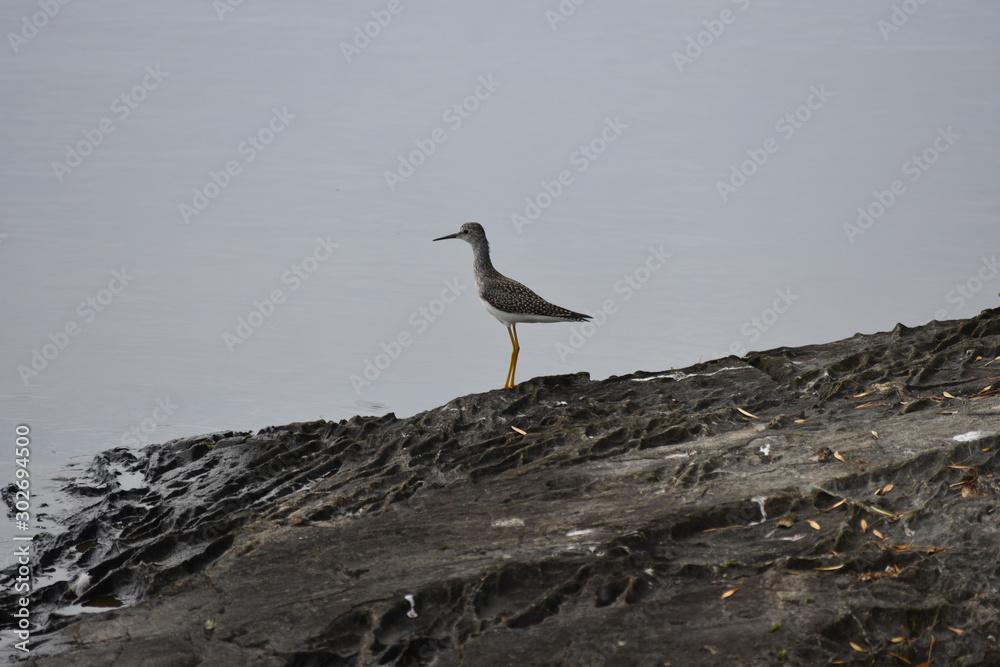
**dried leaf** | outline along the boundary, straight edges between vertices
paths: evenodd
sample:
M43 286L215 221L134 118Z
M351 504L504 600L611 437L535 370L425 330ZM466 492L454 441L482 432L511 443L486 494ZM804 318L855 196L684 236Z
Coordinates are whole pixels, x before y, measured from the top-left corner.
M867 530L868 524L866 520L862 518L860 522L861 530L861 531L863 535Z
M879 435L877 431L873 430L872 429L871 434L876 438L874 439L879 439Z
M957 628L956 628L949 626L945 626L945 627L953 632L957 635L963 634L964 630Z
M973 466L949 465L947 467L955 469L968 469L973 470L976 468Z
M739 528L743 525L729 525L731 526L717 527L713 528L705 529L700 532L706 533L734 528Z
M928 547L926 554L931 555L929 554L934 554L956 548L957 547L953 545L948 547Z
M827 446L822 446L815 451L812 455L813 459L818 462L823 463L829 460L829 459L832 454L831 450Z
M946 398L954 399L955 397L948 392L946 390L944 393L943 391L943 396Z
M904 641L906 641L907 637L905 636L900 636L898 637L892 638L890 641L893 643L900 643Z
M855 409L857 409L867 407L872 405L876 402L874 401L870 401L863 404L856 406Z
M886 516L895 521L899 517L891 512L890 512L874 506L866 506L865 508L870 511L876 513Z
M859 645L853 642L849 642L851 648L858 652L864 653L868 653L868 650L865 649Z
M835 451L833 455L836 459L846 464L846 461L842 455L840 455L839 451Z
M754 419L758 419L758 417L747 411L741 408L737 407L737 410L741 413L749 417Z
M939 412L934 412L934 414L945 415L951 415L958 414L958 412L956 411L937 411Z
M840 501L828 508L820 511L824 512L828 512L842 505L846 502L846 499L841 499Z
M874 393L875 390L869 390L869 391L862 393L854 395L855 398L859 398L867 396L873 393Z
M527 435L526 431L514 426L511 426L512 430L522 435Z
M805 419L796 419L798 420L794 420L794 423L800 424L803 423L805 423L809 420Z
M880 539L884 540L886 539L884 535L876 529L872 530L873 535L874 535Z
M807 520L808 524L814 529L816 530L820 530L821 528L820 524L815 521L811 520Z
M984 393L992 389L992 385L989 385L978 392L976 393L980 394Z
M838 565L826 567L817 567L813 570L820 571L832 571L840 569L845 565L839 563Z
M894 488L894 484L891 483L885 486L881 493L884 495L888 493Z
M739 590L739 588L736 588L728 590L721 595L720 599L725 599L731 596Z
M912 665L913 663L909 660L903 657L896 654L889 653L890 656L894 657L907 664L908 665Z

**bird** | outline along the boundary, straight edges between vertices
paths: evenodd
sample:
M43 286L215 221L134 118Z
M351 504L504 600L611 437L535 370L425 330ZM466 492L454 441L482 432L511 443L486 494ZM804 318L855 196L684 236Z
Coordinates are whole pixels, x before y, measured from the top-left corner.
M504 389L515 388L514 379L518 354L520 349L516 329L516 323L581 322L591 319L590 315L575 312L548 302L521 283L503 275L494 268L490 258L489 245L484 228L477 222L468 222L461 225L459 232L432 240L460 239L469 243L472 247L474 255L474 275L479 297L485 309L507 328L512 347L512 353Z

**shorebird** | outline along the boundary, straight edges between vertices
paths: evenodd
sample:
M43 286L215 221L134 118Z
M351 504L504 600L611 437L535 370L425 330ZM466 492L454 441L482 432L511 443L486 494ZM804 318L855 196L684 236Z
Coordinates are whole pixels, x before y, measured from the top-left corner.
M516 330L516 323L563 322L576 322L590 320L591 316L568 310L550 303L522 284L499 273L493 266L490 258L488 241L484 229L479 223L469 222L462 225L457 233L438 238L433 241L457 238L468 242L472 247L474 254L474 275L478 294L485 309L507 328L512 346L511 360L504 388L513 388L515 371L519 348Z

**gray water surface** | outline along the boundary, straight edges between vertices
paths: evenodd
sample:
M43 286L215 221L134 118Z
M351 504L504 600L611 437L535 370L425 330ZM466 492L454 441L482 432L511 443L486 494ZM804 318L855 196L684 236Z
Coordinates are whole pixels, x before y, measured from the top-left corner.
M20 1L0 5L2 90L0 97L0 277L3 287L0 362L0 441L13 445L15 425L30 425L35 502L50 500L56 480L109 446L136 446L206 432L391 411L402 417L502 385L511 349L505 332L481 307L472 282L470 249L461 241L430 242L471 220L486 226L496 267L559 305L593 314L598 325L522 325L518 379L586 371L594 378L675 367L749 350L829 341L854 334L973 315L998 303L998 140L1000 8L994 3L723 1L708 3L391 3L356 5L294 2L122 1L68 3L42 21L38 2ZM0 482L13 478L13 455L0 456Z

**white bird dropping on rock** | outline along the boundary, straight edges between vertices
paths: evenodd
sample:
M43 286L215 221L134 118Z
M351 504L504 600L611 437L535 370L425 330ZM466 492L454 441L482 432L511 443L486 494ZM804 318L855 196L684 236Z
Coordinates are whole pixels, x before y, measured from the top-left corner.
M419 617L417 611L416 613L414 596L412 594L408 594L403 597L411 604L411 609L407 613L408 618L415 618Z
M86 589L91 584L91 578L87 572L82 572L69 587L72 592L79 598Z

